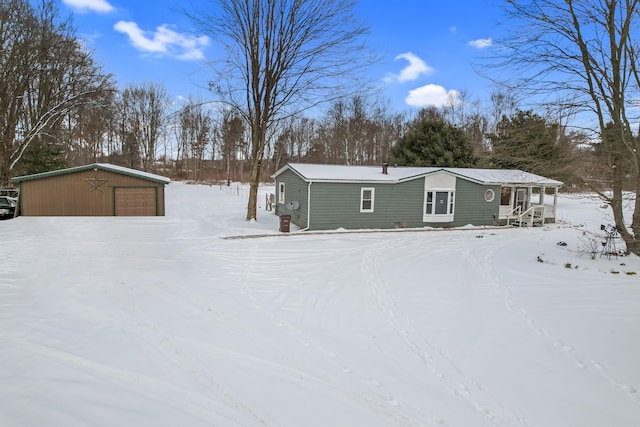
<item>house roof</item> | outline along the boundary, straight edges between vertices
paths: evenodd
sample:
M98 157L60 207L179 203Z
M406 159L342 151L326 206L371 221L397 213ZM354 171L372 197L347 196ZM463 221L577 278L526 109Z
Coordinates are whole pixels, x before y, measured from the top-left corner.
M461 168L425 167L402 167L388 166L387 174L383 174L381 166L361 166L289 163L275 173L274 177L289 169L306 181L323 182L345 182L396 183L411 180L441 171L449 173L478 183L490 185L519 185L526 186L530 185L552 187L560 187L564 183L552 179L519 170L483 169Z
M166 177L121 166L114 165L106 163L94 163L92 164L65 169L35 174L11 178L11 182L19 182L39 179L89 170L103 170L122 174L155 182L157 183L166 184L170 183L170 179Z

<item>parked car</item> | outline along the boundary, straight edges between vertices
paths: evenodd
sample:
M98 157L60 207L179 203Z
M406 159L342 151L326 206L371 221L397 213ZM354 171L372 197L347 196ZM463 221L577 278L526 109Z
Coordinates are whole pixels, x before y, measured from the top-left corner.
M17 203L17 199L11 197L5 196L0 196L0 219L13 218L15 211Z

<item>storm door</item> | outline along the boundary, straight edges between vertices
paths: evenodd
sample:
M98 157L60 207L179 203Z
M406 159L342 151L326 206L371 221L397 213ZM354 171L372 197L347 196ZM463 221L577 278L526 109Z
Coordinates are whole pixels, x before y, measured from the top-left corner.
M449 191L443 192L439 191L435 193L435 215L444 215L448 214L448 207Z

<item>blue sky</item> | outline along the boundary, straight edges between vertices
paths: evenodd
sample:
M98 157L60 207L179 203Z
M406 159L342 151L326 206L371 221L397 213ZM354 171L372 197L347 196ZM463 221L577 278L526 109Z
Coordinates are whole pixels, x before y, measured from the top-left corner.
M491 83L477 74L472 65L495 48L495 41L498 36L501 0L451 0L447 1L427 0L360 0L357 11L364 23L370 27L368 46L382 55L382 62L370 70L371 78L383 87L383 94L391 100L394 108L399 111L415 111L426 105L441 105L452 91L467 90L473 98L486 100L492 88ZM114 75L120 88L129 83L155 82L163 83L171 97L199 96L207 99L206 83L211 74L204 61L219 58L223 53L215 41L197 32L189 19L177 10L178 0L59 0L62 14L71 14L79 37L86 40L87 46L95 52L95 59ZM209 1L189 0L181 3L186 7L190 4L200 7Z

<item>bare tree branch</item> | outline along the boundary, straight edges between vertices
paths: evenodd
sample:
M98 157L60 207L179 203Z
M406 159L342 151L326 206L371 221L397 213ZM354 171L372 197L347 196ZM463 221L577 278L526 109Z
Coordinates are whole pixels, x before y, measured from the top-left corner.
M354 2L349 0L211 0L209 8L185 13L205 32L224 45L227 56L218 63L212 63L216 77L211 86L243 115L250 131L251 150L250 155L251 166L250 191L247 212L247 220L256 218L257 191L260 177L260 169L267 142L278 121L319 103L359 89L363 86L357 83L358 72L371 62L371 57L364 48L363 38L367 31L354 15Z
M630 251L640 254L640 154L638 138L630 124L638 121L638 98L640 94L639 78L636 72L635 58L637 53L640 17L638 0L509 0L507 10L514 27L510 35L501 41L502 54L494 59L493 66L518 78L506 80L531 94L542 97L549 103L556 100L558 106L566 107L563 100L570 99L574 107L591 115L594 122L592 130L603 143L610 171L612 196L609 200L617 226ZM630 162L636 190L636 204L630 229L624 218L622 200L623 185L630 185L622 166L623 162Z

